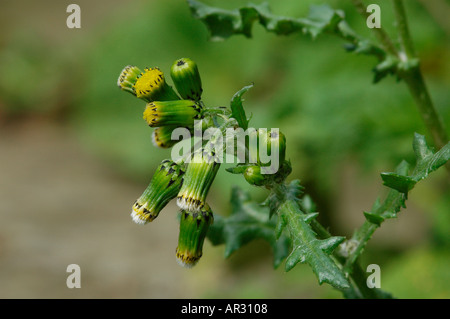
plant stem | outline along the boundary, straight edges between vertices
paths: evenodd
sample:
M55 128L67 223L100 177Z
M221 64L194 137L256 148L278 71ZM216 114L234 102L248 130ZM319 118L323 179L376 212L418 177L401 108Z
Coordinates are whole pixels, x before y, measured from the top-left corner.
M372 299L383 298L373 289L369 289L366 282L367 278L365 273L359 264L356 262L351 264L352 270L348 275L349 279L350 287L341 291L346 296L350 296L353 298L359 298ZM301 202L295 201L285 196L288 192L285 184L278 184L272 189L277 196L280 202L280 206L288 206L293 212L287 222L288 229L289 227L291 232L297 229L292 227L291 223L295 224L295 216L298 214L312 213L302 205ZM317 220L313 219L310 224L312 228L317 235L318 238L325 239L332 237L332 236ZM346 260L344 256L341 255L337 249L333 253L332 260L342 269Z
M447 144L448 140L448 136L443 124L442 120L436 111L426 86L421 72L418 65L417 66L403 72L402 77L406 83L411 94L417 106L425 124L433 139L437 151Z
M406 17L406 13L403 4L403 0L392 0L395 15L397 23L398 33L399 31L399 37L401 44L402 48L408 59L411 59L415 57L414 46L409 32L408 23Z
M415 63L418 59L415 53L412 39L410 35L405 9L403 4L403 0L392 0L394 10L396 19L400 42L402 50L399 55L407 67L403 70L398 71L399 75L405 82L417 106L425 124L434 142L435 146L438 150L445 146L449 139L442 120L436 110L429 94L419 63ZM446 168L450 173L450 165L446 163Z
M411 94L413 97L418 107L427 128L431 134L435 145L438 149L442 148L448 141L448 137L442 121L436 111L426 86L422 73L418 64L417 63L399 74L405 81ZM400 56L408 66L408 62L417 58L415 54L413 43L410 34L405 9L404 10L403 0L392 0L394 10L399 34L400 43L404 54L400 54Z
M398 56L398 53L396 48L389 36L382 28L373 28L372 30L386 52L394 56ZM366 10L366 6L359 0L352 0L353 3L356 8L361 15L366 19L369 17L369 13Z
M402 50L397 49L388 35L382 28L374 28L372 29L385 51L399 59L404 67L397 70L397 75L404 80L416 104L427 129L430 134L437 149L441 148L449 141L448 136L442 120L436 111L427 88L416 56L412 39L409 30L403 0L392 0L394 10L398 29L400 43ZM367 19L369 15L366 11L365 5L359 0L351 0L361 15ZM450 173L450 165L446 163L446 168Z

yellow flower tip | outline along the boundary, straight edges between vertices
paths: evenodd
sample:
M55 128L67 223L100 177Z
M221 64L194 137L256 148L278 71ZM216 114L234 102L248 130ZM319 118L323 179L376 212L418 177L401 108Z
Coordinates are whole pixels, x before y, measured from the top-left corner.
M157 217L149 211L151 210L148 210L146 202L144 205L140 204L136 201L133 206L131 216L133 221L138 224L144 225L152 221Z
M138 98L149 98L153 100L152 98L155 93L164 87L165 81L163 72L158 68L145 68L144 72L141 73L134 85L134 89Z
M148 104L147 105L143 114L143 118L150 126L154 126L155 122L156 122L159 115L156 105L152 102Z
M193 256L188 253L190 252L181 252L177 247L176 253L176 257L177 263L181 266L185 268L191 268L195 266L198 262L202 255L201 254L198 256Z

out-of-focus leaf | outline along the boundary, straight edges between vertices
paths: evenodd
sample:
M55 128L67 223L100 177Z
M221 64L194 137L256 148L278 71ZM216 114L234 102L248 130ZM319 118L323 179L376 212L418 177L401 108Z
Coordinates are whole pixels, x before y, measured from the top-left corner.
M327 5L311 5L310 12L307 18L295 18L273 15L267 2L258 5L252 4L233 10L226 10L209 6L194 0L187 0L194 17L205 23L209 30L213 40L223 40L235 34L242 34L247 37L251 37L251 33L253 22L258 21L268 31L276 33L278 35L288 35L295 32L301 32L309 34L314 38L323 32L329 31L333 32L338 29L338 24L343 20L344 16L342 11L335 10ZM349 29L345 29L346 35L350 35Z
M193 16L203 22L209 30L210 34L211 40L224 40L233 35L241 34L249 38L252 36L252 27L254 22L258 21L267 31L272 32L278 35L288 35L297 32L310 35L313 39L323 33L327 33L334 34L347 41L346 49L355 53L375 55L378 59L383 60L386 55L382 49L369 41L358 36L348 24L345 20L344 12L340 10L336 10L325 4L321 5L311 5L309 15L305 18L297 18L273 15L267 2L259 4L249 4L238 9L230 10L226 10L209 6L195 0L187 0Z
M215 220L209 231L207 236L213 245L225 244L225 257L229 257L234 252L246 244L255 239L262 239L268 242L272 249L274 256L274 267L277 268L289 253L290 245L290 239L282 233L277 240L275 233L276 221L269 218L269 209L251 200L249 194L236 187L232 191L231 201L232 209L230 216L227 217L215 216Z

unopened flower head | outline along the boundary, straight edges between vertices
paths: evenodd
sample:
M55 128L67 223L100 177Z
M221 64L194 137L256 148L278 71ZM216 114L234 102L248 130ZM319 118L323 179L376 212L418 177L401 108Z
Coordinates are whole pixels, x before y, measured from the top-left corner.
M259 148L258 153L259 157L258 159L258 163L262 168L261 172L264 174L271 174L276 173L281 165L285 160L286 143L286 139L283 133L276 129L271 129L270 131L265 129L258 129L258 146Z
M134 66L128 65L122 71L119 76L117 83L118 87L125 91L126 91L136 96L136 92L135 91L134 86L137 80L137 78L142 72L138 67Z
M218 170L220 166L219 162L215 161L215 154L203 148L193 154L188 165L184 177L184 181L177 198L177 203L180 208L192 212L200 212L200 211L206 203L205 201L210 188L216 176Z
M141 196L136 201L133 206L131 216L134 221L139 224L145 224L154 220L169 201L176 197L183 182L183 177L184 171L182 167L170 160L164 160L158 167L149 185Z
M148 103L144 112L143 117L145 119L149 126L155 127L166 126L193 127L195 120L201 119L201 106L190 100L176 100L172 101L156 101Z
M155 67L156 68L147 68L139 75L135 84L134 83L134 88L137 97L143 99L147 101L165 101L178 100L179 98L173 89L166 83L165 78L163 73L160 69Z
M261 168L262 167L254 165L256 166L251 166L247 167L244 173L244 177L249 184L257 186L263 186L266 179L265 176L261 174Z
M195 62L188 58L182 58L176 61L175 61L171 68L171 77L178 92L183 99L188 99L196 101L200 101L202 93L202 85L200 76L197 65Z
M203 244L209 227L213 222L213 214L208 204L205 204L199 212L191 212L184 210L181 211L180 226L178 242L176 253L177 262L183 267L190 268L196 264L202 255Z

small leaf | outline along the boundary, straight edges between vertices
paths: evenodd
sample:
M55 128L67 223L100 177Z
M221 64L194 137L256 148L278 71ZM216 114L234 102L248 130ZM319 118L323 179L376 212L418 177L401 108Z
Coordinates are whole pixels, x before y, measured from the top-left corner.
M286 221L284 217L283 219L283 216L280 216L278 219L275 230L275 233L276 239L279 239L286 225Z
M235 167L226 168L225 170L230 173L235 174L243 174L249 165L238 165Z
M399 60L395 57L388 55L373 69L374 75L373 83L377 83L379 82L384 78L389 75L393 75L397 73L398 63L399 65Z
M414 136L413 145L413 149L418 160L418 161L422 161L433 154L431 150L429 149L427 144L426 141L425 136L415 133Z
M381 224L385 219L385 218L380 215L375 214L370 212L364 212L364 216L366 217L366 220L373 224L380 226Z
M312 213L306 214L301 217L305 223L310 224L312 220L316 218L319 214L319 213L315 212L317 213Z
M237 121L240 127L245 130L248 128L248 122L249 122L246 116L245 111L242 104L242 95L248 91L249 89L253 87L253 84L246 86L237 92L233 97L230 105L232 113L231 117L235 118Z
M320 241L320 245L318 246L327 254L331 254L344 240L345 242L345 237L339 236L335 236Z
M416 182L415 180L408 176L405 176L394 173L381 173L382 180L384 185L397 190L398 191L406 194L415 186Z

